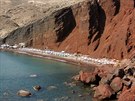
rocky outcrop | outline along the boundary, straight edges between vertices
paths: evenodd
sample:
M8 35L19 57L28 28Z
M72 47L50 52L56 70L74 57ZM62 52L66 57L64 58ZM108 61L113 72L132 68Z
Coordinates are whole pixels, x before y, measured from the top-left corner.
M103 57L119 59L126 58L131 58L135 56L135 26L134 27L135 19L135 0L129 0L128 1L122 0L76 0L78 1L72 0L69 1L65 0L60 0L56 1L52 0L48 1L39 0L37 1L33 0L33 1L28 0L28 2L26 1L20 5L16 4L17 6L12 7L11 4L6 5L6 6L3 10L3 14L2 12L0 18L2 21L0 28L0 44L4 43L13 44L21 42L27 43L27 46L37 48L43 49L47 48L58 51L62 51L63 50L67 52L87 54L93 57L103 58ZM10 5L9 9L4 9ZM7 2L3 1L4 5Z
M78 76L77 74L77 80L74 76L74 80L80 81L84 83L84 84L88 84L94 91L94 97L99 100L110 99L118 99L118 101L134 101L135 99L135 60L129 60L131 61L123 59L119 64L120 65L114 66L108 65L100 67L96 67L98 68L94 70L96 71L81 71ZM98 77L98 78L95 77L95 73ZM96 83L94 82L93 81L93 80L97 82ZM122 62L125 61L125 63Z

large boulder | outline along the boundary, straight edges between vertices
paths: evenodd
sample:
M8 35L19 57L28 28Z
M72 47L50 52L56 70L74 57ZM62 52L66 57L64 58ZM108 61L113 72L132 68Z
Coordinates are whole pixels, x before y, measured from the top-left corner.
M122 79L119 77L115 77L112 81L110 85L112 89L116 92L120 91L122 88L123 84L122 83Z
M98 86L93 89L95 90L94 97L101 100L106 98L110 98L113 93L113 91L111 87L107 84L102 84Z

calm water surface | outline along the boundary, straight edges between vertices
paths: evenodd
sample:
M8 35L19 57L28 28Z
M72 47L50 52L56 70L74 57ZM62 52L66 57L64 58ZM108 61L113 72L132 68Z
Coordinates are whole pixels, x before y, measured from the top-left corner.
M90 97L88 88L84 88L81 84L78 86L73 87L67 86L63 83L66 82L71 82L71 77L79 72L80 68L80 67L64 63L54 61L50 60L37 58L25 55L23 55L7 52L0 52L0 101L64 101L65 98L65 101L91 101L91 97ZM32 96L30 97L20 97L16 95L17 91L21 89L24 89L29 90L32 94ZM41 87L43 88L39 91L34 91L32 87L32 86L37 85L43 86ZM46 89L50 86L55 86L58 88L50 90ZM36 73L37 77L33 78L29 76ZM71 94L72 90L75 90L76 92L75 94ZM85 95L85 97L79 97L80 93L81 95Z

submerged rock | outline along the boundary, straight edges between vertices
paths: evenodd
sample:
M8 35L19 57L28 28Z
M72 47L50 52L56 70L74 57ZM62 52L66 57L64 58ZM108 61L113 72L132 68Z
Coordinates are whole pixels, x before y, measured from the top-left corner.
M54 101L69 101L69 97L67 96L62 96L64 97L56 98L55 97Z
M17 93L17 95L24 97L29 96L31 96L31 93L29 91L25 90L19 90Z
M38 76L36 74L33 74L29 76L33 78L36 77Z
M51 90L56 89L58 88L55 86L49 86L48 85L47 90Z
M77 85L76 82L65 82L63 83L67 86L73 87Z
M76 75L72 77L73 80L78 81L80 80L80 76L78 75Z
M3 94L4 96L8 96L10 94L8 92L4 92Z
M75 94L77 92L74 90L72 90L72 94Z

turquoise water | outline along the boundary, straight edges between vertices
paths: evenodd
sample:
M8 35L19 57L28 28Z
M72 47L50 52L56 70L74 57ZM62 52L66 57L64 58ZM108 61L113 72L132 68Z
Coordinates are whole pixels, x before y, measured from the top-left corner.
M80 68L80 67L73 65L55 61L44 59L37 58L25 55L23 55L7 52L0 52L0 101L64 101L65 98L65 101L91 101L91 96L89 95L89 91L80 84L79 86L71 87L64 84L64 82L71 82L71 77L79 72ZM21 97L16 94L18 90L23 89L24 89L29 90L32 94L32 96L30 97ZM39 85L43 88L39 91L34 91L32 87L35 85ZM50 86L54 86L57 88L55 89L49 90L46 88ZM33 78L29 76L34 74L38 75L36 76L38 77ZM72 94L72 90L75 90L76 94ZM78 96L81 95L86 95L82 97Z

